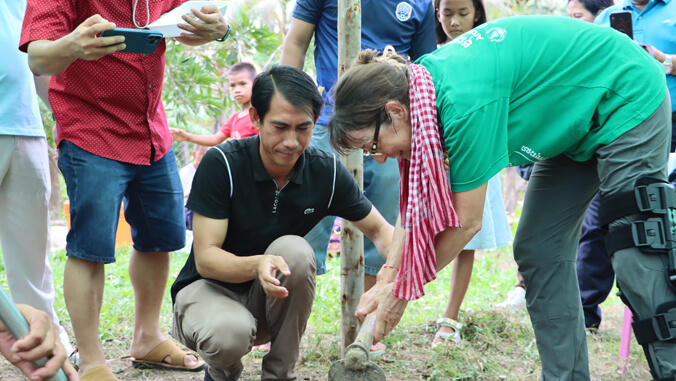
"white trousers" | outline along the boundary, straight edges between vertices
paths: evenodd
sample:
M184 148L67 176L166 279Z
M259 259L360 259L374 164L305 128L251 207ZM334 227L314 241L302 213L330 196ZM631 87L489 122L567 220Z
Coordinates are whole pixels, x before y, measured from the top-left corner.
M50 227L48 206L51 190L47 143L46 138L0 135L0 245L5 266L5 270L12 300L16 303L27 304L48 313L60 329L60 337L69 355L73 350L66 332L61 326L53 306L55 297L51 268L48 256L50 248Z

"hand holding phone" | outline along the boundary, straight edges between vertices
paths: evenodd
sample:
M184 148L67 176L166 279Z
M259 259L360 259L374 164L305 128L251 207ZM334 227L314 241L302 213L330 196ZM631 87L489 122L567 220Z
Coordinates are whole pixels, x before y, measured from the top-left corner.
M121 52L136 53L152 54L156 49L163 37L163 33L155 31L140 29L117 28L105 31L101 33L100 37L117 36L125 36L124 44L126 45L125 49L119 51Z
M98 37L103 31L110 30L115 28L115 24L104 19L98 14L89 17L64 38L66 42L65 53L76 59L80 59L88 61L97 60L106 55L117 51L122 48L118 45L123 42L123 37L114 37L100 38Z
M614 29L619 31L629 36L633 40L632 16L630 11L622 11L618 12L614 12L610 14L610 26Z

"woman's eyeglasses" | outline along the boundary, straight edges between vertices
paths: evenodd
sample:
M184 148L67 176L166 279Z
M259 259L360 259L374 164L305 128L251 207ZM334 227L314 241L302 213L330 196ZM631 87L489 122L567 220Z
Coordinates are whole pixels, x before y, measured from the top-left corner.
M372 146L370 151L364 150L362 154L366 157L371 156L379 156L383 154L381 153L377 153L378 139L379 132L380 126L381 125L380 118L378 118L376 122L375 129Z

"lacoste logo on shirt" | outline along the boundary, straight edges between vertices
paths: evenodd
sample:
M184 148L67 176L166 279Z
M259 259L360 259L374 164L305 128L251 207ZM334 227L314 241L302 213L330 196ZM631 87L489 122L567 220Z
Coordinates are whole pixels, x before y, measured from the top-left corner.
M307 208L304 212L305 216L306 215L314 213L314 208Z

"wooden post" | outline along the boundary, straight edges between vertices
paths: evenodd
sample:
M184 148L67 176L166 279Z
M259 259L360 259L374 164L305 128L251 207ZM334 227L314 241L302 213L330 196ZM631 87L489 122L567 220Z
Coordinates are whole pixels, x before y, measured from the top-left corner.
M364 291L364 270L363 233L346 220L342 220L341 235L341 336L341 353L344 354L345 348L354 341L358 333L359 321L355 315L359 300ZM342 75L354 61L361 49L361 7L360 0L338 0L338 76ZM361 150L356 150L347 156L343 156L341 160L352 174L359 187L363 189L363 158Z

